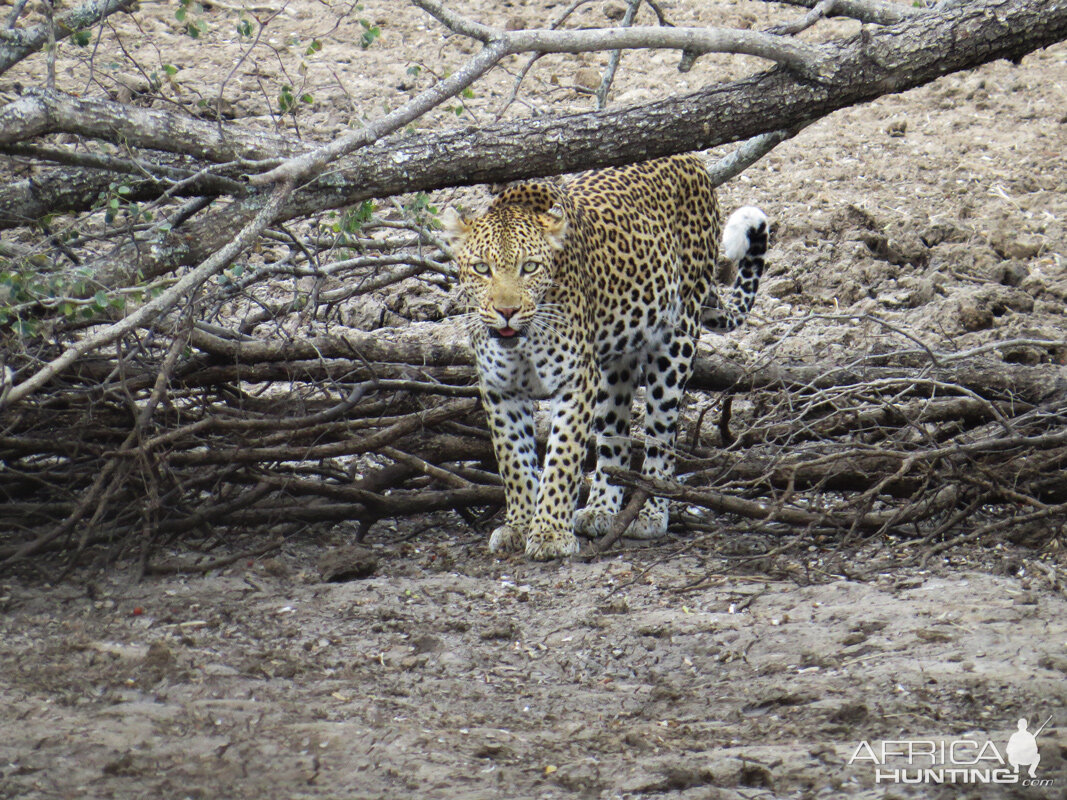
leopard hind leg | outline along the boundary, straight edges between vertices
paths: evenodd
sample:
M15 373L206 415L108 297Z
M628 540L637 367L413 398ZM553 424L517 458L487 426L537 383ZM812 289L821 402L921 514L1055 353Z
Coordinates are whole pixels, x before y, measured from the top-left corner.
M696 346L696 334L685 330L673 330L666 333L659 346L650 350L646 364L645 454L642 470L643 476L654 479L670 479L674 477L676 431L685 389L691 372ZM648 500L626 533L628 537L643 539L655 539L667 534L669 503L664 497L655 497Z
M602 367L594 421L597 461L586 506L576 514L575 527L577 533L590 537L599 537L609 532L614 518L621 508L624 489L609 482L606 467L629 468L631 448L631 412L635 384L640 376L640 363L636 355L629 354L608 362Z

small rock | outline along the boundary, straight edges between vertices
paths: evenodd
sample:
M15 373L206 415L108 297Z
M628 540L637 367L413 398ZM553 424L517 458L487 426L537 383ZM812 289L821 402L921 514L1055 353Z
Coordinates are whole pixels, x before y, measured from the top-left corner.
M786 276L769 280L765 285L761 286L761 293L774 298L782 298L799 294L801 290L796 279L790 276Z
M928 260L928 251L919 239L912 240L904 239L890 239L882 233L871 231L862 231L859 236L875 258L898 266L907 264L919 266L925 265Z
M962 328L967 331L978 331L992 327L994 317L990 308L981 306L971 297L960 302L958 314Z
M367 578L374 574L378 566L378 560L374 553L367 548L356 546L350 546L331 551L321 558L318 565L322 580L326 582L344 582Z
M626 6L618 3L607 3L604 8L603 11L606 18L611 21L616 21L620 20L624 17L626 10Z
M628 602L625 598L613 598L612 600L599 606L597 610L603 614L626 614L630 612L630 608Z
M413 649L413 655L417 655L438 652L444 649L444 642L439 638L430 634L424 634L411 641L411 645Z
M846 723L856 723L861 722L869 716L869 710L865 704L861 702L846 702L830 714L830 720L835 722Z
M921 241L928 247L933 247L944 242L961 242L966 240L967 233L950 221L940 221L931 224L924 229L920 236Z
M1005 348L1002 352L1002 356L1005 362L1019 364L1029 366L1035 366L1043 363L1047 363L1051 360L1049 352L1040 348L1028 346L1016 346L1018 347Z
M886 134L891 137L904 137L907 129L907 121L904 117L899 119L893 120L886 126L885 131Z
M154 667L166 666L175 660L173 654L166 644L157 641L151 644L144 658L143 662L145 666Z
M1008 226L1003 226L994 231L990 236L990 245L998 255L1005 259L1013 259L1023 261L1036 257L1042 251L1044 243L1039 237L1022 233Z
M1038 661L1038 666L1043 669L1061 672L1067 674L1067 657L1055 654L1042 654Z
M575 83L579 86L594 92L600 87L602 79L600 72L596 69L589 67L584 67L577 70L575 74Z
M994 268L994 278L1001 284L1006 286L1017 287L1028 277L1029 271L1025 265L1017 261L1006 261Z
M291 576L291 571L288 566L277 558L272 557L264 559L261 563L261 568L265 573L274 577L283 578Z
M515 640L520 637L521 631L517 624L512 621L507 621L496 624L482 631L480 637L483 641L500 640Z

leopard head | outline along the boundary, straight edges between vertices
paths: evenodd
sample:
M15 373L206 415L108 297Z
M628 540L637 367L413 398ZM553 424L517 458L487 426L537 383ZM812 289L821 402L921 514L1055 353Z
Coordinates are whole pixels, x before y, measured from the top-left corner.
M445 234L450 243L458 269L459 286L490 335L506 346L515 346L523 335L528 333L537 313L538 305L553 281L558 253L563 249L568 221L561 207L554 207L543 213L522 205L495 205L482 216L466 219L453 209L446 209L441 218Z

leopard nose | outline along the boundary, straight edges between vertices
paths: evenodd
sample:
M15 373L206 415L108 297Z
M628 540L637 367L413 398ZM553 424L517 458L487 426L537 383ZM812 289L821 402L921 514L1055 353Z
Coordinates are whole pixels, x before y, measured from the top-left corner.
M505 322L509 321L512 315L516 313L519 309L515 307L505 307L503 308L494 306L494 310L504 318Z

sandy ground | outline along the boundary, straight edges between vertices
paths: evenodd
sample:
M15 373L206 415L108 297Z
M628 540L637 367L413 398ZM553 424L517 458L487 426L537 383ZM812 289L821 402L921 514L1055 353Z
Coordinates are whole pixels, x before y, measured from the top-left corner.
M486 557L479 537L443 520L431 530L380 530L370 553L378 567L370 577L339 583L323 582L317 560L345 553L345 531L207 576L130 581L126 573L56 586L6 585L0 645L0 698L5 732L0 741L0 797L380 798L617 797L726 798L787 797L1062 797L1067 779L1062 721L1041 733L1039 779L1054 781L1052 787L924 788L911 794L875 781L870 761L849 762L865 740L992 741L1001 754L1018 718L1061 720L1067 697L1067 599L1050 588L1032 553L1003 550L946 562L929 571L890 571L861 583L819 571L817 556L802 564L725 558L730 535L629 551L593 564L502 562Z
M825 541L802 556L762 557L776 542L729 528L701 540L673 539L592 563L533 564L487 556L482 535L446 514L426 521L371 529L372 574L336 584L324 580L320 561L343 558L353 533L346 525L289 543L273 557L249 559L209 576L134 579L128 564L105 576L79 572L52 586L41 575L6 576L0 591L0 798L462 798L1067 797L1067 618L1062 551L1004 547L951 552L925 569L889 570L856 580L864 565L910 548L907 542L878 541L845 554L853 570L841 572L839 545ZM877 326L813 322L798 329L795 316L810 311L878 314L938 347L964 348L1002 338L1063 338L1067 201L1067 46L1028 56L1019 68L1001 62L830 117L810 128L723 189L724 206L759 203L778 225L771 270L749 327L717 346L745 361L774 346L781 357L834 357L881 334ZM188 12L206 28L196 41L173 16L178 4L143 3L138 25L118 17L95 54L93 78L118 98L136 98L167 63L179 69L162 84L167 100L197 111L199 99L223 98L226 114L266 126L282 84L313 99L300 105L294 124L308 137L324 138L398 103L474 51L404 4L368 2L336 23L345 7L300 1L286 4L245 59L235 11L225 4ZM1034 729L1053 718L1038 737L1040 785L1006 785L902 786L878 778L860 743L956 742L963 761L981 747L1002 754L1020 716ZM670 53L626 56L612 102L626 103L735 76L760 66L755 60L709 57L681 76ZM603 58L546 57L504 116L588 107ZM674 23L766 26L777 19L764 3L679 1L663 5ZM420 126L494 119L523 60L515 58L477 87L460 112L442 109ZM560 13L562 4L477 1L462 10L494 24L535 25ZM63 88L86 91L88 51L63 45L56 78ZM602 24L623 6L606 2L582 9L579 24ZM0 92L40 77L37 60L2 77ZM1063 357L1041 348L1020 348L1005 357L1026 364ZM381 28L381 37L363 51L361 18ZM434 202L485 198L475 189L441 193ZM808 38L854 32L854 23L835 22Z

